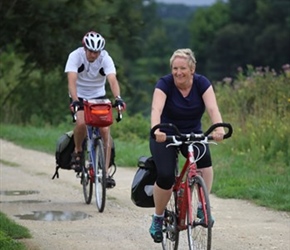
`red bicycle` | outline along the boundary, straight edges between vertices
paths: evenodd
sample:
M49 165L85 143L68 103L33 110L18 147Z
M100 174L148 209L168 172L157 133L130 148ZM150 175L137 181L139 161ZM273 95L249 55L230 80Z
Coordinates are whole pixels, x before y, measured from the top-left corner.
M170 129L174 132L174 135L166 135L166 141L169 142L168 146L179 146L183 144L188 145L188 153L186 161L180 172L178 168L178 159L177 157L176 177L171 198L165 211L165 216L163 224L163 239L162 246L164 250L178 249L180 231L187 230L188 244L190 250L210 250L212 243L212 231L213 221L212 219L209 195L204 181L197 168L196 162L203 156L207 149L206 144L210 143L209 141L213 140L211 133L216 127L224 127L228 130L224 137L224 139L231 137L233 130L231 125L227 123L219 123L212 125L204 134L196 134L192 133L188 134L181 134L177 127L171 123L165 124L161 123L153 127L151 131L151 137L155 139L154 130L165 128ZM198 150L196 158L194 155L194 148L199 149L195 144L199 144L203 146L204 150Z

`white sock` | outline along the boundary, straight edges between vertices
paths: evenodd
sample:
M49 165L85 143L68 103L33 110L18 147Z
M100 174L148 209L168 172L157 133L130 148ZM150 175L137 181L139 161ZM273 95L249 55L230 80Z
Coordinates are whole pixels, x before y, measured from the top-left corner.
M200 202L198 202L198 208L202 208L202 203Z
M162 215L157 215L155 212L154 215L156 217L164 217L164 211Z

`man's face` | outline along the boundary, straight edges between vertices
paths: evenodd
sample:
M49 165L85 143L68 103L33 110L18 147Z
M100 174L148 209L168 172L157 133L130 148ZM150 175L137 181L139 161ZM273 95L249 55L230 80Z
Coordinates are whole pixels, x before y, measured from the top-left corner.
M95 61L99 56L100 55L100 51L97 52L88 50L89 49L85 49L86 55L87 60L91 63Z

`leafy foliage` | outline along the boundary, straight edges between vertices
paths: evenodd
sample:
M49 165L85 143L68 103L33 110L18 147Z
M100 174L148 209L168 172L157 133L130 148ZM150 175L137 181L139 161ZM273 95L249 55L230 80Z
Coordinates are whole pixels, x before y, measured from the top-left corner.
M208 8L201 9L194 13L192 18L191 35L191 47L197 52L198 66L198 70L209 77L215 80L220 80L226 76L234 76L238 65L245 69L248 64L255 66L268 66L276 70L280 69L282 65L289 62L290 54L288 47L290 43L289 23L290 17L290 12L288 11L290 7L290 2L282 0L273 1L267 0L249 0L245 1L233 0L230 0L226 3L219 1Z
M155 84L159 77L170 72L169 59L173 51L179 47L191 47L197 56L197 72L205 75L214 82L222 79L226 76L234 77L239 66L246 70L247 65L269 67L275 69L278 73L282 65L289 63L290 26L289 1L251 0L247 1L229 0L228 2L218 1L212 6L199 8L185 6L181 4L176 5L156 4L154 0L134 0L130 1L94 0L77 1L73 0L45 0L41 2L34 0L1 1L0 14L3 20L0 24L1 37L0 72L1 121L34 125L58 124L69 120L67 81L63 70L68 55L72 50L81 45L81 38L90 28L99 31L106 39L106 48L115 60L123 99L127 102L127 114L142 114L145 118L150 114L151 98ZM107 95L112 98L109 90Z

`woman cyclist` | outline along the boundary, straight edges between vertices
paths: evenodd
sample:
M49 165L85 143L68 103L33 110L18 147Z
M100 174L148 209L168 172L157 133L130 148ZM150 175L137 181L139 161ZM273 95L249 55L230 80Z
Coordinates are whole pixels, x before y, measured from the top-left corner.
M212 86L210 82L206 77L196 73L196 60L193 52L189 49L178 49L173 54L170 60L171 74L161 77L156 84L153 95L151 115L151 128L160 123L171 123L177 126L181 133L202 133L201 119L206 109L213 124L222 122L222 118L217 104L215 94ZM173 186L175 179L176 155L176 147L167 147L165 131L155 130L156 140L150 138L150 150L157 168L157 179L153 191L153 196L155 205L155 209L152 224L149 230L150 234L155 242L159 243L163 241L162 226L165 208L171 196ZM213 172L211 158L208 147L205 155L196 163L201 172L207 186L208 191L210 192L213 179ZM224 129L220 127L213 132L213 136L214 140L218 141L222 140L225 133ZM179 149L185 157L188 149L182 147ZM201 217L204 215L197 215Z

